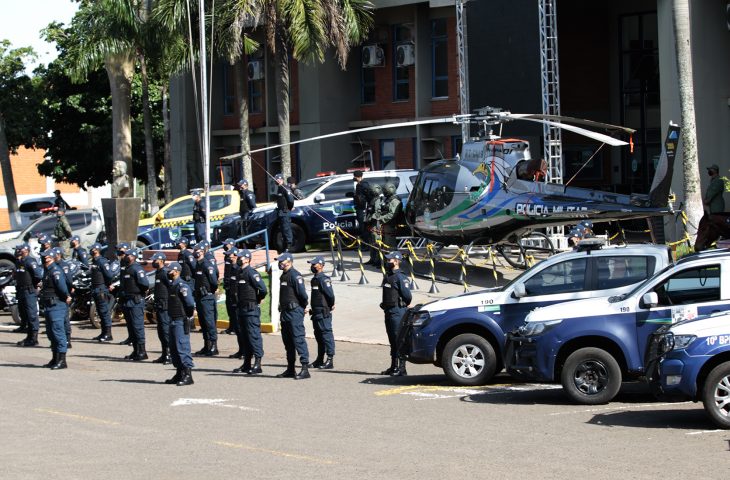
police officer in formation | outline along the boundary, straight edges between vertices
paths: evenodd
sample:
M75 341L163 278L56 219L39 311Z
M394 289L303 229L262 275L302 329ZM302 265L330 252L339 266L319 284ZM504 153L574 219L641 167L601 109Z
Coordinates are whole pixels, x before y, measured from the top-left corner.
M160 342L162 351L160 357L152 361L152 363L160 363L164 365L171 363L169 344L170 332L170 317L168 311L168 303L170 283L168 270L165 266L166 258L165 254L161 252L155 252L151 258L152 264L155 269L154 300L154 306L156 318L158 338Z
M308 370L309 358L307 344L305 340L304 309L309 301L302 276L293 266L293 256L287 252L277 257L278 265L283 272L280 278L280 286L279 309L281 313L281 331L287 357L287 369L276 377L302 379L311 378ZM301 364L301 371L297 374L295 370L295 356L298 352Z
M73 277L77 271L77 265L70 263L64 259L64 250L60 247L56 247L50 250L53 255L55 264L59 266L63 270L67 288L70 295L73 296L74 292L73 281ZM67 342L67 349L72 348L71 340L72 328L70 320L71 313L69 308L64 322Z
M223 241L224 255L224 277L223 284L226 297L226 309L229 321L229 327L221 333L228 334L236 334L238 342L238 350L228 357L239 359L243 357L244 344L243 343L243 336L240 331L237 317L236 294L237 285L236 280L237 273L239 268L236 262L237 258L235 254L237 250L234 245L233 239L229 238Z
M274 177L278 186L275 196L277 207L276 207L279 229L282 235L283 241L283 252L287 252L293 246L293 235L291 225L291 210L294 205L295 198L291 191L284 184L284 179L282 174L278 174Z
M17 343L18 346L25 347L30 347L38 345L39 318L38 313L38 297L36 291L36 287L43 279L43 268L35 258L30 255L30 248L28 244L24 243L15 247L16 268L14 273L14 277L16 288L16 298L18 302L18 308L21 320L21 327L24 326L27 333L26 338Z
M243 236L247 235L249 218L251 213L256 207L256 202L254 193L249 190L248 180L242 179L238 182L240 201L239 207L240 223L240 234Z
M311 280L311 299L309 313L311 317L318 350L317 358L309 367L323 369L332 369L335 352L335 345L332 327L332 312L335 307L335 297L330 278L323 272L325 261L322 256L317 256L308 261L311 270L314 275ZM324 358L325 352L327 356L326 362Z
M103 246L98 243L93 243L90 248L92 258L90 263L91 281L91 293L96 307L96 311L101 320L101 333L93 339L103 343L112 342L112 326L111 307L112 297L109 291L109 287L113 282L119 270L118 262L112 262L102 255Z
M74 235L70 238L71 254L71 259L76 261L88 267L90 262L90 257L87 251L81 246L80 242L80 238L78 235Z
M68 305L71 300L70 293L67 288L67 283L63 271L54 261L54 253L50 250L45 250L40 253L45 268L39 297L39 304L43 310L47 335L51 344L52 354L52 360L44 366L53 370L63 369L67 368L66 358L67 348L67 340L65 326L65 321L68 311Z
M145 299L146 293L149 288L149 282L143 268L137 261L138 250L134 247L125 251L125 266L122 271L120 285L120 298L126 323L127 323L133 350L130 355L125 356L126 360L140 361L148 359L145 342L144 315Z
M195 308L195 304L190 286L180 278L182 267L178 262L172 262L168 267L168 273L170 281L168 303L168 311L170 319L170 328L169 332L171 360L176 369L176 374L171 378L165 381L166 384L175 384L179 386L190 385L194 383L192 376L193 360L191 355L190 330Z
M205 237L205 226L207 214L205 204L202 200L201 193L202 195L202 189L196 189L191 191L194 202L192 215L194 224L194 231L196 242L202 241Z
M243 339L243 364L232 372L237 373L258 374L262 373L261 360L264 354L260 326L260 304L267 295L267 288L260 275L250 264L251 260L251 252L246 249L237 249L233 248L231 257L236 259L238 266L236 277L236 288L238 329ZM251 365L252 357L255 362Z
M398 224L402 222L402 203L400 199L396 194L396 186L392 183L387 183L384 188L384 193L385 197L380 205L380 211L374 214L374 218L380 222L382 235L382 241L389 249L393 249L397 248L397 240L396 236Z
M120 282L119 286L121 287L121 274L128 265L129 264L126 253L130 249L130 245L126 242L119 242L115 248L115 252L120 269ZM117 344L122 345L134 346L133 335L133 328L131 322L125 321L127 332L127 338ZM116 295L118 304L122 306L122 311L124 312L123 304L124 300L122 297L122 289L111 285L109 289L112 292Z
M192 251L188 248L189 242L186 237L182 236L177 242L177 246L179 250L177 261L181 266L182 270L181 277L183 281L190 283L192 280L192 273L195 267L196 262Z
M387 275L383 278L382 287L382 302L380 306L384 310L386 331L390 346L391 366L380 374L384 375L399 376L406 375L405 358L399 358L398 351L398 334L400 330L402 319L412 298L408 277L399 269L402 256L397 250L385 255Z
M195 261L195 267L193 271L194 285L194 295L198 317L202 331L204 340L204 347L196 353L196 355L207 356L214 356L219 354L217 346L216 313L216 304L215 293L218 283L218 272L216 264L205 257L205 249L201 244L197 244L194 249Z

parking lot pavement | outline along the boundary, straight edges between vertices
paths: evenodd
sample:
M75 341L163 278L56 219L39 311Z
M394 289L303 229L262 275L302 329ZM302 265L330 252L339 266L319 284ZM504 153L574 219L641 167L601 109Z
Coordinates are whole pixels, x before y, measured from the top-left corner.
M378 375L387 364L387 346L338 342L334 371L314 371L311 380L275 379L286 363L280 337L265 334L264 374L255 378L229 372L241 362L224 357L235 350L233 336L221 336L221 358L196 358L195 385L183 388L161 384L175 372L170 366L122 361L129 348L90 341L97 330L75 327L74 346L68 357L69 369L56 372L38 367L50 358L49 348L18 348L13 345L22 335L0 330L0 460L4 478L246 478L328 479L359 478L557 478L654 479L664 476L723 476L728 463L730 432L715 430L698 404L654 402L643 385L627 384L612 404L588 407L571 404L556 385L522 384L500 374L490 386L452 387L438 369L425 365L409 365L409 377L393 378ZM153 327L147 328L148 348L155 354L160 350ZM201 333L193 333L193 347L202 345ZM121 337L125 327L114 327L114 335Z

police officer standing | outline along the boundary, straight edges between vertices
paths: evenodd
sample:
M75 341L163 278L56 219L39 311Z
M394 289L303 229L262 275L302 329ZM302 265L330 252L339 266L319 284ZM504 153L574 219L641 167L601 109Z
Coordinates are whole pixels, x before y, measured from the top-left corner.
M281 331L287 357L287 369L276 377L283 378L291 378L302 379L311 378L308 370L309 358L307 344L305 338L304 309L309 301L301 274L293 268L293 256L287 252L277 257L279 267L283 272L280 278L280 286L279 309L281 313ZM295 371L295 356L298 352L301 364L301 371L297 375Z
M73 265L64 259L64 252L61 247L56 247L51 250L53 253L55 264L59 266L63 270L67 289L72 299L74 294L73 277L77 271L76 264ZM67 315L65 319L65 327L67 343L67 349L72 348L71 340L72 328L70 321L71 311L67 308Z
M21 347L30 347L38 345L39 318L38 315L38 297L36 291L36 287L43 279L43 267L29 254L30 250L28 244L24 243L15 247L16 267L14 275L16 290L16 298L18 302L18 307L21 320L21 326L25 326L27 334L25 339L18 342L17 345Z
M405 358L398 359L398 335L403 317L412 299L408 278L399 268L402 256L397 250L385 255L387 276L383 278L382 287L383 293L381 307L384 311L386 331L390 345L391 367L380 373L384 375L399 376L406 375Z
M195 267L196 262L192 251L188 248L189 242L187 238L183 236L178 240L177 245L179 252L177 262L180 263L182 270L181 277L183 281L190 283L192 280L192 273Z
M397 239L396 237L398 224L402 221L402 203L400 199L396 194L396 186L392 183L386 183L384 190L385 197L381 207L380 214L377 218L381 223L383 243L393 250L397 248Z
M170 318L170 350L172 363L177 369L176 374L171 378L165 381L165 384L175 384L179 386L194 384L191 372L193 361L191 354L190 336L190 326L194 315L195 305L192 292L188 284L180 279L182 267L178 262L172 262L168 267L168 273L170 282L168 302L168 311Z
M90 260L89 254L87 252L80 244L80 238L77 234L70 237L71 259L77 261L85 266L89 266Z
M52 239L49 235L44 233L45 234L40 234L38 237L38 242L40 246L40 250L41 252L52 248Z
M155 269L154 304L156 319L158 338L160 342L162 351L160 357L152 361L152 363L160 363L164 365L171 363L169 344L170 330L170 317L168 313L168 303L170 283L168 275L169 271L165 266L166 257L164 253L160 252L155 252L151 258L152 264Z
M205 205L202 201L202 196L201 198L202 190L200 189L191 190L191 194L195 203L194 203L192 215L194 224L194 230L196 242L199 242L205 239L206 209Z
M304 198L304 196L302 192L297 187L296 182L297 184L296 179L292 176L291 176L287 178L287 183L288 187L295 199L300 200Z
M238 350L229 356L229 358L242 358L244 349L243 336L238 322L236 298L237 290L237 282L236 278L239 267L237 264L237 255L238 249L234 247L232 239L226 239L224 242L224 278L223 282L226 298L226 309L229 321L229 327L221 333L230 334L236 334L238 342Z
M335 345L332 327L332 312L335 307L335 298L330 277L323 272L325 261L322 256L317 256L307 262L311 264L310 269L314 275L311 280L311 300L309 312L311 317L318 348L317 358L309 367L323 369L332 369L335 352ZM328 358L324 361L325 352Z
M366 229L370 232L369 239L373 247L370 248L370 258L367 263L379 268L381 264L380 256L377 242L381 239L380 234L380 226L379 219L383 200L382 191L382 187L378 184L374 184L370 187L366 215Z
M275 178L277 185L277 193L275 194L277 206L276 208L279 228L283 239L282 251L286 253L293 244L293 235L291 225L291 210L294 205L295 198L290 190L284 184L284 179L282 174L277 174Z
M353 180L355 183L354 197L353 197L356 216L358 224L358 231L361 238L365 243L369 243L369 237L366 222L366 215L368 203L369 189L369 184L363 180L363 171L357 171L353 173Z
M137 261L138 250L134 247L125 251L126 265L121 274L120 293L124 316L127 323L132 342L133 352L124 358L128 360L139 361L146 360L148 356L146 351L144 321L145 296L149 286L149 282L143 268Z
M237 291L238 324L244 340L244 361L241 367L235 369L233 373L262 374L261 361L264 354L260 326L260 304L267 294L267 288L260 275L250 264L251 254L247 248L235 251L239 268L236 279ZM251 366L252 357L255 362Z
M130 249L130 245L126 242L120 242L115 246L115 251L120 268L121 273L129 264L126 253ZM126 328L128 334L126 339L118 343L118 345L125 345L132 346L134 345L133 336L133 327L130 321L125 321ZM119 305L123 305L122 290L121 288L117 289L110 285L109 292L116 291L117 301ZM120 279L120 286L121 284L121 277ZM123 307L121 311L124 311Z
M118 264L111 262L101 254L103 247L100 243L94 243L90 248L92 258L90 266L91 276L91 290L97 313L101 321L101 333L93 339L103 343L109 342L113 340L112 333L112 321L110 309L111 305L111 296L109 292L109 286L111 285L118 270Z
M238 182L240 201L239 207L240 223L240 235L243 236L247 235L250 213L256 208L256 202L254 193L248 189L249 185L247 180L242 179Z
M67 348L67 338L64 324L71 298L67 289L65 276L62 269L54 263L54 256L52 250L44 250L41 255L45 268L40 294L39 304L43 309L46 322L46 331L51 344L52 354L52 360L44 366L53 370L63 369L67 368L66 358Z
M215 293L218 283L218 271L215 265L205 258L205 249L201 244L197 244L194 249L195 259L196 263L194 271L194 297L196 304L196 308L204 339L204 347L196 353L196 355L209 356L214 356L220 354L217 347L216 312L216 306Z

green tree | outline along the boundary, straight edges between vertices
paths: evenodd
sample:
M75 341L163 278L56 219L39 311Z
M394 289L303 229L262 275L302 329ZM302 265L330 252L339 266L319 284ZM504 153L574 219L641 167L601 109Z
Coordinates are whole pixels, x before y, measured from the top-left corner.
M7 201L11 227L20 228L20 218L18 212L18 204L10 158L10 153L16 153L18 147L23 146L30 148L35 147L36 141L41 133L38 127L38 103L31 78L25 74L25 63L36 57L31 47L26 47L14 49L10 48L10 41L3 39L0 43L0 164Z

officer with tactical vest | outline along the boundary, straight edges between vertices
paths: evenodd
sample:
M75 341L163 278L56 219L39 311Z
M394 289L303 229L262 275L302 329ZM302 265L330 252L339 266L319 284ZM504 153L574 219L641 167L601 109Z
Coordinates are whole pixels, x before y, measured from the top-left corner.
M101 333L93 339L103 343L111 342L113 340L112 333L112 322L111 311L112 297L109 291L109 287L113 282L119 270L119 266L116 261L112 262L102 255L103 246L99 243L95 243L90 246L91 258L90 268L91 276L91 292L96 307L96 311L100 318L101 322Z
M277 207L276 207L279 229L282 235L283 240L282 251L286 253L293 244L293 235L291 225L291 210L294 205L295 198L290 190L284 184L284 178L282 174L277 174L275 178L277 185L277 193L275 194Z
M307 343L305 339L304 310L308 302L308 297L301 274L293 268L293 256L289 253L283 253L277 257L278 265L283 272L280 278L280 286L279 309L281 313L281 333L287 356L287 369L276 377L302 379L311 378L308 369L309 359ZM301 364L301 371L297 375L295 369L295 356L298 352Z
M183 281L190 283L192 280L192 273L195 267L196 262L192 251L188 248L189 242L186 237L182 236L177 242L177 246L179 250L177 261L181 266L182 270L181 277Z
M214 356L219 354L217 346L216 313L216 304L215 293L217 289L218 281L218 270L214 263L205 258L205 249L198 243L194 249L195 260L196 264L193 272L194 282L194 298L196 302L196 308L204 340L204 347L196 353L196 355L207 356Z
M384 190L385 197L381 204L380 212L376 219L381 223L382 241L388 248L392 250L397 248L397 239L396 237L398 224L402 222L403 213L402 212L402 203L400 199L396 194L396 186L392 183L386 183Z
M180 278L182 267L178 262L172 262L168 267L168 273L170 281L168 303L168 312L170 319L170 350L172 363L176 368L176 374L171 378L165 381L165 384L175 384L179 386L194 384L191 372L193 361L191 354L190 329L195 311L195 304L190 286Z
M378 243L381 240L379 218L383 199L382 192L382 187L377 183L370 186L366 213L365 217L366 227L370 233L369 239L373 247L370 248L370 258L367 263L380 269L381 262Z
M54 253L50 250L45 250L40 253L45 269L39 296L39 304L43 310L46 323L46 332L51 344L52 354L52 360L44 366L53 370L63 369L67 368L66 360L67 346L67 341L65 327L65 320L68 310L68 305L71 300L63 270L54 262Z
M229 322L229 327L220 333L233 334L237 335L238 345L238 350L228 357L242 359L244 347L242 334L239 333L239 326L237 317L236 294L236 278L239 267L236 263L237 258L236 255L237 250L233 245L234 242L230 238L225 240L223 244L224 248L224 277L223 284L225 292L226 306Z
M408 277L399 269L402 256L397 250L385 255L387 276L383 278L382 287L383 296L380 306L384 311L386 331L390 345L391 367L380 373L383 375L400 376L406 375L405 358L398 358L398 335L403 317L412 299Z
M69 263L68 261L64 259L64 250L60 247L56 247L51 250L53 254L55 263L57 265L63 270L65 277L67 289L69 292L72 299L74 295L73 276L78 270L77 265ZM67 349L72 348L71 340L72 328L70 321L71 312L68 308L65 320L65 327L67 342Z
M16 267L14 274L15 285L16 289L16 298L18 302L18 308L21 320L21 326L25 326L27 334L25 339L16 344L21 347L30 347L38 345L39 318L38 313L38 298L36 287L43 279L43 268L34 257L30 256L30 248L28 244L24 243L15 247Z
M335 297L330 278L323 271L326 260L321 256L317 256L307 262L311 264L310 269L314 275L311 280L311 299L309 313L311 317L318 348L317 359L309 366L313 368L326 369L333 369L333 358L335 354L335 345L332 327L332 312L335 307ZM324 361L325 352L328 358Z
M145 297L150 285L143 268L137 261L138 249L131 248L125 251L125 261L126 265L122 271L120 285L120 298L126 323L127 323L133 350L130 355L125 356L126 360L139 361L148 359L145 340L144 317Z
M120 275L129 264L126 253L131 248L128 242L119 242L115 248L115 252L120 268ZM125 321L127 332L127 338L124 340L118 343L118 345L122 345L133 346L134 344L132 332L133 328L130 322ZM121 295L121 288L115 288L111 286L109 287L110 292L115 292L119 306L123 305L123 299ZM121 283L121 277L120 279L120 285Z
M194 203L192 215L194 224L194 231L196 242L200 242L206 238L205 231L205 227L207 214L205 204L202 200L201 193L202 195L202 189L197 189L190 191L194 201Z
M154 305L157 323L157 331L162 351L160 357L152 361L152 363L160 363L164 365L171 363L169 344L170 332L170 317L168 311L168 304L170 281L168 276L169 272L165 265L166 257L164 253L160 252L155 252L151 258L152 264L155 269Z
M242 334L244 347L243 349L244 359L243 365L232 372L236 373L262 374L261 361L264 354L260 326L260 304L267 295L267 288L260 275L250 264L251 258L251 252L246 249L235 250L231 256L237 258L238 269L236 278L237 302L239 330ZM255 362L251 366L252 357Z
M254 193L248 189L249 185L247 180L241 179L238 183L240 202L239 206L240 224L239 232L241 236L247 235L249 218L251 213L256 207L256 201Z
M87 252L80 244L80 238L78 235L74 235L70 238L71 254L71 259L77 261L85 266L89 266L90 260L89 254Z
M74 234L65 215L65 208L59 208L56 212L57 218L57 222L53 234L56 239L64 257L69 257L70 253L69 238Z

